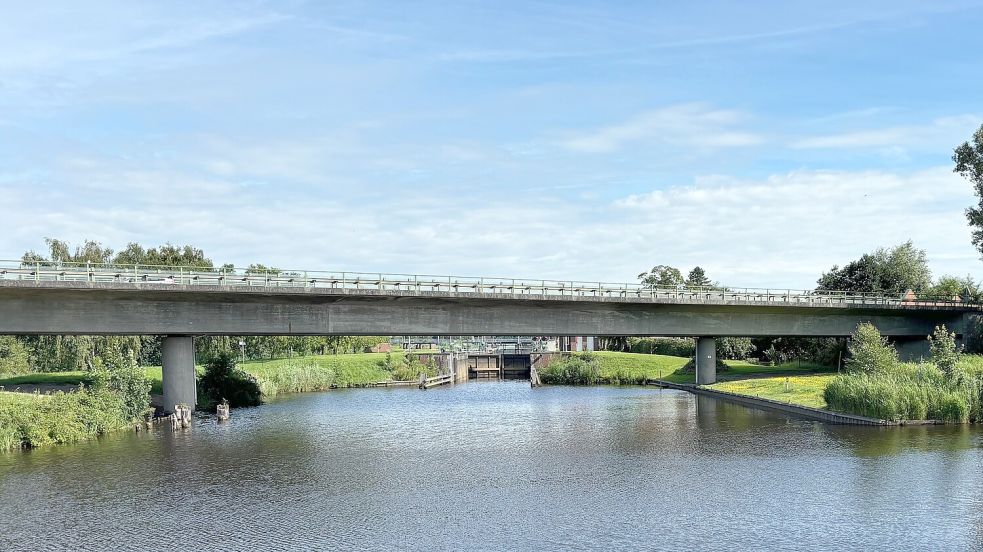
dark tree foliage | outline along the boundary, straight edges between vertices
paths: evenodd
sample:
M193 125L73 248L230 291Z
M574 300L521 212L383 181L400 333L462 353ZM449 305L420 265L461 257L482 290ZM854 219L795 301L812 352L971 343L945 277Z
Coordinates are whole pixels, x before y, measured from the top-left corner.
M902 294L909 290L919 293L927 291L931 288L931 273L928 267L925 251L915 248L911 241L889 249L881 248L871 253L866 254L842 267L834 266L830 271L823 274L817 283L817 290L863 292L881 292L891 294Z
M229 352L221 352L206 364L205 371L198 383L201 395L207 400L202 402L218 403L226 399L231 407L257 406L261 403L261 395L258 383L253 376L238 368L235 356Z
M684 283L683 277L679 269L666 265L657 265L647 272L639 273L638 278L643 285L650 287L674 287Z
M685 282L687 286L696 287L704 287L711 286L712 282L701 267L695 266L689 273Z
M972 230L972 244L983 254L983 124L973 135L972 142L965 142L954 150L953 160L955 164L954 171L970 181L974 186L976 195L979 199L979 204L975 207L971 207L966 210L966 216Z
M113 260L114 264L125 265L132 265L136 264L207 269L213 268L213 261L204 255L202 250L189 245L176 246L169 243L156 247L145 249L137 243L129 243L126 248L118 253Z

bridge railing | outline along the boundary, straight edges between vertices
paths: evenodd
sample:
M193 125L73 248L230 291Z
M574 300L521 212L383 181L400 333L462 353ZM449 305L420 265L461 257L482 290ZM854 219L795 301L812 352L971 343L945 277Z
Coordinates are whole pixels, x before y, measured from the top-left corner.
M347 290L374 290L413 293L444 292L448 293L517 296L559 296L670 299L696 302L727 301L742 303L778 302L817 305L839 305L843 304L937 306L971 304L958 297L908 297L879 293L727 287L670 287L650 286L637 283L619 283L488 277L473 277L328 271L191 267L152 265L125 265L39 261L0 261L0 280L18 280L108 283L196 285L205 286L280 288L313 288Z

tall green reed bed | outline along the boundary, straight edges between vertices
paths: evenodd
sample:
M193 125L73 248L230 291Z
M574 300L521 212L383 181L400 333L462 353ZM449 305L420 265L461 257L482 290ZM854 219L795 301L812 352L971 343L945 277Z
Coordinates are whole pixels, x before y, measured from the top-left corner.
M436 376L438 371L435 364L422 363L415 356L398 353L368 353L329 355L243 364L242 368L257 379L263 396L270 397L285 393L321 391L336 387L355 387L390 380L417 380L421 374Z
M983 422L983 375L977 368L980 363L977 359L960 355L955 343L954 334L949 334L944 326L937 328L930 340L933 360L928 363L900 363L894 350L871 324L862 324L854 334L850 348L851 357L846 366L847 372L833 378L823 392L828 409L893 421L914 420L935 420L953 423Z
M983 421L981 406L983 402L983 384L978 376L955 382L948 381L939 369L929 364L900 364L895 367L876 373L850 373L838 375L829 382L823 394L828 407L833 410L893 421L912 420L935 420L958 423Z

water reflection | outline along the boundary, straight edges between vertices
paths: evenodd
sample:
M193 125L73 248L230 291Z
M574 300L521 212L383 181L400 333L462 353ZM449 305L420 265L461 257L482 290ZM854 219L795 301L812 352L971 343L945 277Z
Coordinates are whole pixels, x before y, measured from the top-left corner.
M758 548L809 549L817 547L883 549L968 549L980 544L983 485L980 430L970 427L869 428L825 425L675 391L646 388L530 388L523 382L480 382L422 392L409 389L354 390L288 397L260 408L237 411L227 425L206 421L185 433L122 434L94 443L0 456L0 550L57 549L161 549L193 542L201 549L317 548L424 549L690 548L711 549Z

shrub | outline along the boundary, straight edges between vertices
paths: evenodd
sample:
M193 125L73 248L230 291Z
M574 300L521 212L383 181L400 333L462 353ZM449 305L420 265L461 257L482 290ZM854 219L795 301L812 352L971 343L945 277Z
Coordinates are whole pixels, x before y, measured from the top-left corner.
M962 381L965 376L959 366L960 352L955 342L956 333L949 333L944 325L935 328L933 335L928 336L932 361L939 370L953 383L958 383Z
M30 371L28 352L22 343L14 336L0 336L0 375L12 375L25 373Z
M432 360L425 364L416 359L409 359L396 366L392 373L392 379L396 381L414 381L419 379L422 373L428 377L438 376L438 369L436 363Z
M550 384L583 385L593 385L601 382L601 369L596 355L587 352L558 357L538 372L543 383Z
M631 353L654 354L684 357L695 355L695 344L693 339L681 338L629 338L629 348Z
M263 368L255 374L262 396L271 397L281 393L291 393L329 390L335 383L336 373L332 369L314 362L309 362L302 364L291 362L275 366Z
M879 332L876 327L869 323L861 323L852 335L849 350L851 356L846 362L847 369L855 371L871 374L879 371L886 371L895 368L899 363L897 352Z
M137 364L135 356L131 350L123 351L117 346L113 346L103 353L103 358L97 357L89 369L93 389L97 391L106 391L116 394L122 402L124 416L129 420L139 417L149 408L151 383L147 377L146 371Z
M755 347L752 342L751 338L726 337L724 338L718 338L715 343L716 347L716 357L721 359L730 360L745 360L755 351Z
M39 447L51 444L82 441L125 426L132 420L127 417L125 404L119 394L108 391L81 388L71 393L58 392L52 395L40 395L13 397L9 394L0 394L0 449L27 447Z
M205 371L198 382L200 393L205 400L200 402L204 405L217 403L226 400L231 407L256 406L261 404L261 392L259 384L256 378L237 367L235 356L228 351L218 353L211 361L206 364Z

